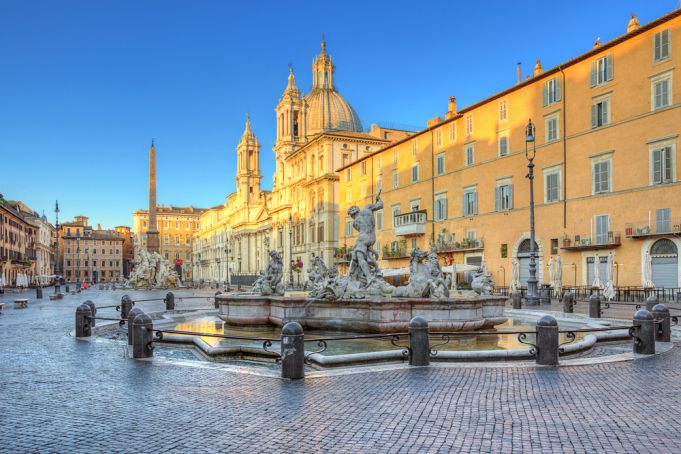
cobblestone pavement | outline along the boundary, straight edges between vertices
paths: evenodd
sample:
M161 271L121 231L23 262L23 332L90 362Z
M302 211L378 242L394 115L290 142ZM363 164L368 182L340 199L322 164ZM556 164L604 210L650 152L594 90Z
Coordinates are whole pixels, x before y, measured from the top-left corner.
M681 348L655 357L626 362L553 368L519 367L426 367L323 377L294 382L212 368L189 367L162 361L136 361L125 357L121 344L107 341L89 342L70 338L76 305L88 298L100 305L118 302L123 292L90 291L58 301L31 301L28 309L16 310L11 307L12 294L0 298L6 305L0 320L0 452L12 453L211 452L296 452L351 452L374 453L407 452L579 452L681 452L681 436L677 426L681 413ZM205 300L185 300L181 306L210 305ZM141 303L146 310L161 309L161 302Z

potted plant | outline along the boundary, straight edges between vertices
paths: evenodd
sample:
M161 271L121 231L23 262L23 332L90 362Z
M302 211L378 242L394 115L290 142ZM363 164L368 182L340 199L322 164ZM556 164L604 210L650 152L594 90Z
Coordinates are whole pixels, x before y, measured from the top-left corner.
M570 247L571 243L571 240L569 236L565 233L564 234L562 239L563 241L563 247Z

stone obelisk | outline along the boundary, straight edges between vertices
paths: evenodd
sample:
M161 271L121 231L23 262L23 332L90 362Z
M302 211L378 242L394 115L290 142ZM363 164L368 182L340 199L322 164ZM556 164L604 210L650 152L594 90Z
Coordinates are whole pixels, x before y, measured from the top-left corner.
M147 251L151 253L155 252L160 253L160 236L157 227L157 221L156 186L156 153L153 138L149 154L149 210L148 208L149 226L147 232L147 238L146 245Z

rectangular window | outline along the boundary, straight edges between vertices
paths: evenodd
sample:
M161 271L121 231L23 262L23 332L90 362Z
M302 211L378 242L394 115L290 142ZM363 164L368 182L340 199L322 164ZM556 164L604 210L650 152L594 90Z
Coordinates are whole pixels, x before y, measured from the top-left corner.
M366 161L362 161L360 164L360 169L361 175L366 175Z
M612 162L609 159L598 162L593 163L593 194L606 193L611 191L610 176L611 171L610 167Z
M595 240L596 244L608 244L609 215L600 215L595 217L596 231L596 236Z
M549 80L544 83L542 89L542 94L543 106L547 106L558 102L562 99L560 79L556 77Z
M671 46L670 35L671 31L668 29L656 33L654 36L654 62L658 62L669 58L671 53Z
M382 191L382 178L379 176L378 180L377 178L376 187L377 193Z
M397 146L394 150L393 148L393 165L395 165L396 166L398 162L398 150Z
M419 166L418 164L414 164L412 167L411 172L412 182L417 182L419 179Z
M418 147L418 138L414 138L412 141L412 156L416 156L417 155Z
M476 231L474 230L468 230L466 233L468 240L475 240L476 238Z
M509 155L509 138L508 133L501 133L498 138L498 154L500 157Z
M352 174L351 173L351 168L347 168L345 172L346 176L346 181L351 181Z
M317 238L318 242L322 242L325 241L324 230L324 222L320 222L319 224L318 222L317 234Z
M504 211L509 210L513 208L513 185L507 181L502 183L498 183L498 185L495 189L495 211Z
M462 207L462 216L469 216L477 214L477 192L476 188L470 188L464 190L463 196Z
M468 114L466 117L466 131L467 135L471 135L473 132L473 119L472 114Z
M545 139L546 143L555 141L559 139L559 115L555 114L550 116L545 119Z
M544 202L549 203L556 202L560 200L560 191L561 187L560 174L560 168L554 168L556 169L546 170L544 173L545 183Z
M438 147L442 146L442 128L438 128L435 132L435 145Z
M347 188L346 189L346 202L350 202L352 199L352 189L353 188L349 187Z
M382 210L377 210L375 213L375 221L376 229L380 231L381 230L383 229L383 210L381 209Z
M380 155L376 157L376 166L377 170L380 170L381 168L381 157Z
M392 185L393 189L399 188L398 187L398 175L397 171L393 170L392 175Z
M559 246L558 239L556 238L552 238L551 241L551 254L553 255L557 255L558 253L558 244Z
M455 123L453 122L449 124L448 129L449 142L450 144L455 142L456 138L456 132Z
M442 194L435 195L434 208L434 221L442 221L447 219L447 198L446 193Z
M366 197L367 193L367 188L366 183L361 183L360 190L360 196L362 197Z
M436 174L439 176L444 174L445 170L445 154L443 153L439 153L436 157Z
M612 54L601 58L593 62L591 67L590 84L593 87L603 84L612 80L614 75L613 66L613 61Z
M499 104L499 122L503 122L507 120L507 100L501 100Z
M352 236L353 232L353 221L351 218L350 220L346 220L345 227L345 236L348 237Z
M604 126L610 123L610 98L604 98L592 105L592 110L591 114L592 118L592 128L596 128Z
M396 225L396 218L400 213L400 206L398 205L391 207L392 215L392 223L393 229Z
M671 103L671 97L672 77L671 72L652 79L651 84L651 96L652 110L654 110L669 106Z
M673 149L670 145L665 147L656 148L651 151L651 162L652 184L658 184L673 182L673 171L674 169L673 160L674 162Z
M661 233L671 233L671 212L670 208L656 209L656 233L660 234Z
M465 152L466 166L471 166L474 162L474 144L467 144L466 147Z

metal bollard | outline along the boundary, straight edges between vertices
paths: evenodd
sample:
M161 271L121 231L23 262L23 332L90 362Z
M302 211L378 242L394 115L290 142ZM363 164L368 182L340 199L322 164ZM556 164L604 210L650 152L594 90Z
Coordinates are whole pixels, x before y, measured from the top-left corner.
M94 302L90 300L88 300L83 303L89 306L91 310L91 315L92 317L96 317L97 310ZM91 328L96 326L96 320L94 319L90 319L91 323L90 324Z
M655 340L661 342L671 342L671 326L670 311L665 305L660 303L654 306L652 312L653 317L656 321Z
M127 321L128 343L128 345L133 345L133 338L134 330L132 329L132 325L135 317L143 312L139 307L133 307L128 314Z
M536 326L536 363L540 365L558 365L559 341L558 325L556 319L549 315L545 315L538 320Z
M512 304L513 309L521 309L522 307L522 296L521 292L516 291L511 294Z
M429 345L429 332L428 323L426 319L420 316L415 316L410 321L408 326L409 340L409 364L413 366L425 366L429 365L430 348Z
M82 337L91 337L91 326L89 317L91 317L92 313L89 305L83 303L76 309L75 320L75 334L77 338Z
M135 317L132 324L133 334L133 358L148 358L153 357L153 345L151 344L153 340L153 322L150 316L142 312Z
M133 303L130 297L127 294L122 296L121 301L120 307L121 319L123 319L127 318L130 311L133 306Z
M589 299L589 318L601 318L601 300L600 296L596 293L592 293Z
M282 364L281 374L282 378L295 379L304 378L305 372L304 368L305 364L304 339L303 327L297 322L289 322L282 328L281 337L281 366Z
M658 300L657 296L653 295L652 295L646 299L646 309L650 312L654 311L653 310L654 306L658 304Z
M216 291L214 297L214 305L215 309L217 309L219 308L218 295L222 294L222 292L220 291Z
M36 299L42 299L43 297L43 290L40 286L36 287Z
M633 349L634 353L643 354L655 354L655 322L652 315L648 310L640 309L635 314L633 320L633 326L630 331L634 339L634 344Z
M169 291L164 299L165 305L166 310L174 310L175 308L175 298L173 293Z
M562 301L563 307L563 312L566 313L573 313L574 311L574 303L573 296L571 292L565 292L563 295Z

